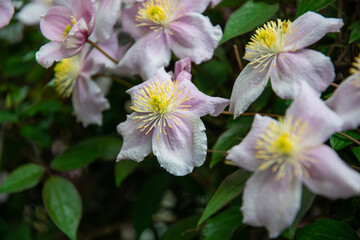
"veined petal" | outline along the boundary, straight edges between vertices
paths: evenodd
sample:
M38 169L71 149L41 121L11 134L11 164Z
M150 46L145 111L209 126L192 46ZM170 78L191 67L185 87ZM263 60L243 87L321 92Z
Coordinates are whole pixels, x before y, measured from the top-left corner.
M69 32L63 41L62 48L62 49L73 50L75 51L80 48L81 49L84 45L86 41L89 36L89 30L84 18L81 18L74 24Z
M26 4L21 8L21 10L16 14L16 18L21 22L26 25L37 25L40 21L40 17L44 15L50 9L51 5L51 4L36 2L31 2Z
M240 167L246 169L250 171L257 171L259 167L264 161L256 158L255 157L257 151L255 148L258 139L264 132L264 130L268 128L271 122L276 122L276 120L266 116L262 116L256 113L251 129L247 135L240 143L229 150L226 159L231 161Z
M235 81L230 100L230 112L234 112L234 118L237 118L241 113L245 112L250 105L252 103L260 96L264 89L268 81L270 73L270 68L271 62L263 69L259 68L255 68L249 64L245 67Z
M320 93L326 89L334 79L335 75L334 67L329 57L326 56L319 52L313 50L304 49L293 52L283 52L279 54L276 59L276 65L271 72L271 79L272 87L279 97L286 99L294 99L298 93L301 81L305 81L315 90Z
M13 15L14 11L14 7L11 0L2 0L0 3L0 28L4 27L4 26L8 25Z
M214 51L222 37L222 31L220 26L213 26L208 17L203 16L199 13L188 13L174 22L169 25L169 27L171 34L169 35L170 43L170 47L176 56L180 58L184 58L188 57L197 64L199 64L212 58Z
M315 160L310 163L312 165L308 168L309 176L304 178L304 182L309 189L315 193L332 199L343 198L347 198L356 195L360 195L360 174L347 166L339 157L334 150L329 147L325 145L322 145L307 154L307 155Z
M127 116L127 120L125 122L121 123L117 126L117 131L122 135L123 139L123 144L120 152L117 157L117 161L124 159L130 159L139 162L143 160L151 151L152 145L152 134L145 134L145 132L141 132L138 128L137 130L138 122L132 118L137 114L133 113Z
M319 14L310 11L297 18L291 25L290 33L286 40L284 41L288 43L283 47L283 51L295 51L306 47L316 42L326 35L329 32L339 32L343 25L343 20L336 18L325 18Z
M88 26L90 34L93 30L95 25L95 19L96 9L95 0L76 0L74 1L71 9L72 9L75 15L81 18L84 18L85 21L87 26Z
M105 99L103 94L97 84L88 77L80 76L77 81L74 87L72 98L74 108L74 112L78 120L81 121L85 128L88 124L93 124L102 125L102 111L110 108L109 102Z
M62 42L64 40L65 36L65 30L68 26L72 26L71 18L73 14L71 10L65 7L59 6L55 6L51 8L50 8L46 15L44 17L40 22L40 28L43 35L48 39L52 41Z
M135 20L135 19L139 9L142 5L142 3L137 3L132 7L127 9L123 9L121 12L121 20L123 29L122 30L136 40L146 35L147 34L152 32L152 30L147 27L139 26L135 26L140 23Z
M193 168L202 165L206 159L207 141L204 124L198 116L190 114L185 117L181 117L177 123L178 124L171 124L172 128L166 127L166 134L158 130L162 128L156 128L153 133L152 143L153 145L153 151L159 162L161 167L165 168L170 173L177 176L182 176L192 172ZM169 118L167 121L171 121Z
M243 222L253 226L263 226L267 228L270 238L275 238L292 223L300 207L301 203L302 183L296 178L291 181L289 178L285 177L277 181L276 175L270 170L260 171L256 172L247 182L244 190L243 199L243 204L241 209L244 217Z

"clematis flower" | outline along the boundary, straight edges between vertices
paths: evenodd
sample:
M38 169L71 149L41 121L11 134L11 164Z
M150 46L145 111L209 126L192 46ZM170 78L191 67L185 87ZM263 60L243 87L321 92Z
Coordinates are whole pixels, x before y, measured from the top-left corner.
M41 16L45 15L49 9L54 6L53 5L52 0L34 0L24 5L21 9L16 15L16 18L25 25L36 25L40 22Z
M95 13L96 11L95 0L66 0L61 1L59 0L54 2L57 6L51 7L40 23L40 26L42 34L51 41L40 48L40 49L36 54L36 58L39 64L47 68L51 66L54 61L59 61L62 59L71 57L79 53L84 46L86 41L94 29L95 21Z
M265 88L270 77L273 89L278 96L285 99L294 99L299 91L300 82L306 81L316 92L320 93L326 89L333 80L335 75L333 65L330 58L317 51L307 49L303 49L321 39L327 32L339 32L343 24L342 19L329 18L325 18L318 14L313 12L307 12L301 16L292 23L290 20L284 21L278 20L269 22L257 29L250 42L246 47L245 59L250 61L237 78L234 85L230 101L230 111L234 113L235 118L245 111L253 101L257 99Z
M148 0L136 4L131 8L123 10L122 17L123 31L131 35L136 41L126 54L119 64L119 68L132 74L140 74L145 80L153 76L156 70L161 67L169 64L171 55L171 51L179 58L189 58L197 64L209 60L213 55L214 50L222 37L222 32L220 26L213 26L209 19L201 14L209 4L209 0L187 1L189 0Z
M326 102L328 106L338 113L340 117L344 120L344 124L341 130L356 129L360 124L360 63L360 58L356 56L353 66L350 70L351 75L342 83L339 86L334 93Z
M333 149L323 144L330 136L341 128L342 122L338 115L326 106L324 102L317 97L317 93L306 83L302 83L300 93L288 109L284 118L277 121L271 118L257 115L248 134L241 143L229 150L227 158L242 168L255 172L246 183L243 196L243 204L241 208L244 218L244 222L256 227L265 226L269 232L271 238L276 237L293 222L301 204L302 182L313 192L331 199L346 198L360 194L360 174L348 167L339 157Z
M163 67L158 70L154 76L143 83L132 88L127 91L131 96L132 104L131 109L135 111L128 116L126 121L118 125L117 129L124 139L122 148L117 157L117 161L124 159L130 159L140 162L152 151L157 158L161 166L174 175L181 176L190 173L194 168L202 165L206 159L207 141L205 130L205 126L199 117L209 114L213 116L219 115L228 104L229 100L221 98L208 96L202 93L191 83L190 64L190 59L184 59L176 62L175 73L174 77L166 73Z
M14 7L11 0L1 0L0 3L0 28L4 27L4 26L8 25L13 15L14 11Z

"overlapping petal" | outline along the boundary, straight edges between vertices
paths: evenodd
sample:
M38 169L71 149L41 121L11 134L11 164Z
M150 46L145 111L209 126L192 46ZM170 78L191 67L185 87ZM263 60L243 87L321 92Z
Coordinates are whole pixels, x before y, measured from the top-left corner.
M0 3L0 28L4 27L4 26L8 25L14 13L14 7L11 0L2 0Z

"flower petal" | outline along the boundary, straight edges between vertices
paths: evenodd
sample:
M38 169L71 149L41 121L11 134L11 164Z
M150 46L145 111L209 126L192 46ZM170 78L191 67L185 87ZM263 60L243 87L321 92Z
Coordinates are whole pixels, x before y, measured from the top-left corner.
M125 122L118 124L117 129L118 133L122 135L123 140L123 144L120 152L117 157L117 161L124 159L130 159L139 162L143 160L151 151L152 143L152 134L145 134L145 132L141 132L140 129L137 129L138 125L137 121L132 118L137 114L135 113L132 114L127 116L127 120Z
M229 111L234 113L234 118L237 118L241 113L245 112L250 105L252 103L260 96L264 89L268 81L270 73L269 68L270 63L266 68L262 70L258 68L255 68L249 64L242 70L242 71L235 81L232 92L230 100L230 106Z
M329 32L340 32L340 30L343 25L343 20L336 18L325 18L319 14L309 11L298 18L292 23L289 36L284 40L288 42L282 51L292 51L304 48L316 42L326 35Z
M55 6L51 8L41 20L40 23L40 28L43 35L48 39L52 41L62 42L64 40L65 36L65 29L69 26L67 25L72 26L71 18L73 14L71 10L67 8L60 6Z
M72 9L74 13L74 15L84 19L88 27L90 32L92 32L95 25L95 19L96 9L95 0L76 0L74 1L71 9Z
M226 159L231 161L240 167L246 169L250 171L256 171L263 162L263 161L255 158L257 150L255 149L256 143L259 138L261 134L263 134L265 129L268 129L270 123L277 121L267 116L262 116L256 113L251 129L247 135L240 143L229 150Z
M295 122L298 118L302 121L307 123L307 130L311 135L303 141L310 141L312 146L321 144L327 140L330 136L341 129L343 122L337 114L333 111L320 99L315 91L304 82L302 82L300 91L298 96L293 102L286 112L286 118L293 117Z
M40 21L40 17L47 13L51 6L51 4L44 3L38 2L31 2L26 4L21 8L21 10L16 14L16 18L21 22L26 25L37 25Z
M205 126L199 117L190 113L185 117L181 118L177 125L172 123L172 128L166 127L166 135L158 130L161 128L156 128L153 133L152 143L153 145L153 151L159 162L161 167L165 168L170 173L177 176L182 176L192 172L193 168L201 166L204 162L206 158L207 142L205 131Z
M347 166L339 157L334 150L329 147L325 145L322 145L309 153L307 155L315 160L312 162L308 162L312 165L308 169L309 173L309 177L304 177L304 182L309 189L315 193L332 199L343 198L347 198L356 195L360 195L360 174Z
M137 3L132 7L127 9L123 9L121 12L121 16L122 30L136 40L144 36L149 33L154 32L147 26L135 26L140 23L136 21L136 16L138 12L138 10L142 5L142 3Z
M174 78L175 79L177 79L179 74L183 72L189 73L185 75L189 76L187 77L191 79L191 73L190 75L191 67L191 59L189 58L185 58L180 60L175 63Z
M109 102L105 99L103 94L100 89L94 81L87 77L82 77L80 76L77 81L74 87L72 98L74 108L74 112L78 120L81 121L85 128L87 125L92 124L102 125L102 111L110 108Z
M340 117L344 120L344 124L341 130L356 129L360 124L360 75L356 74L349 77L342 83L338 87L330 98L326 101L327 105L337 113L338 113Z
M243 199L243 204L241 209L244 217L243 222L253 226L265 226L269 232L270 238L275 238L292 223L300 207L302 188L301 182L296 179L292 180L285 177L280 180L276 180L276 175L269 170L256 172L247 182L244 190Z
M14 7L11 0L2 0L0 3L0 28L4 27L4 26L8 25L13 15L14 11Z
M271 81L273 90L277 93L278 96L284 99L294 99L298 93L300 85L300 81L305 81L315 90L320 93L326 89L334 79L335 75L334 67L329 57L326 56L319 52L307 49L303 49L295 52L285 52L278 54L275 68L271 72Z
M169 35L170 43L170 47L176 56L180 58L180 59L189 57L191 60L197 64L199 64L212 58L214 51L222 37L222 31L220 26L213 26L208 17L203 16L199 13L188 13L174 22L169 25L169 29L173 33Z
M191 12L201 13L205 11L210 2L209 0L195 0L197 1L189 0L183 0L179 1L178 5L181 9L181 12L179 13L186 13L184 14Z

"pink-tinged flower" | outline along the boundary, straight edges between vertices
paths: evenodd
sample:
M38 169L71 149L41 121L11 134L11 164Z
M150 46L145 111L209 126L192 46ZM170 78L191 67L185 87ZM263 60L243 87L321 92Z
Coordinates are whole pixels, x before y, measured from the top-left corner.
M130 159L140 162L152 151L157 158L161 166L174 175L181 176L190 173L194 168L202 165L206 159L207 141L205 130L205 126L199 117L209 114L213 116L219 115L228 104L229 100L221 98L208 96L200 92L191 81L190 66L190 59L184 59L176 63L175 72L174 76L166 73L163 67L158 70L154 76L143 83L132 88L127 91L131 96L132 104L131 109L135 111L128 116L126 121L118 125L117 129L124 139L122 149L117 157L117 161L124 159Z
M51 66L54 61L59 61L62 59L71 57L80 52L94 28L95 22L95 13L96 11L95 0L59 0L54 2L57 6L51 7L40 23L40 26L42 34L51 41L47 44L41 47L39 51L36 54L36 58L39 64L47 68Z
M40 22L41 16L45 15L49 9L53 6L52 1L53 0L34 0L24 5L21 9L16 15L16 18L25 25L36 25Z
M353 73L342 83L341 83L334 93L326 102L328 106L338 113L340 117L344 120L344 124L341 130L356 129L360 124L360 58L356 56L353 66L355 67L350 69L350 73Z
M199 0L195 1L183 0L149 0L136 4L131 8L123 10L122 17L123 30L132 36L136 41L126 54L119 64L119 68L125 70L131 74L140 74L145 80L152 76L158 68L169 65L171 55L171 51L179 58L189 58L197 64L210 59L222 36L222 32L220 26L213 26L209 19L201 14L209 4L209 0Z
M14 7L11 0L1 0L0 3L0 28L4 27L4 26L8 25L14 13Z
M253 226L265 226L269 232L271 238L277 237L280 233L292 223L301 205L302 182L313 192L331 199L346 198L360 194L360 174L348 167L339 157L334 150L323 144L330 136L341 128L342 122L338 115L334 112L319 98L314 90L304 82L297 97L287 111L284 119L277 121L269 117L256 116L250 131L241 143L229 150L227 158L242 168L255 172L247 182L244 190L242 210L245 222Z
M307 49L303 49L321 39L327 32L339 32L343 24L342 19L329 18L325 18L318 14L313 12L307 12L293 22L289 20L285 21L278 20L269 22L257 29L250 42L246 47L245 59L250 61L237 78L234 85L230 101L230 111L233 112L235 117L246 111L250 104L258 98L267 84L269 78L271 79L272 87L276 94L280 97L286 99L294 99L299 90L300 82L305 81L315 90L319 93L325 90L333 80L335 75L333 65L330 58L317 51Z

